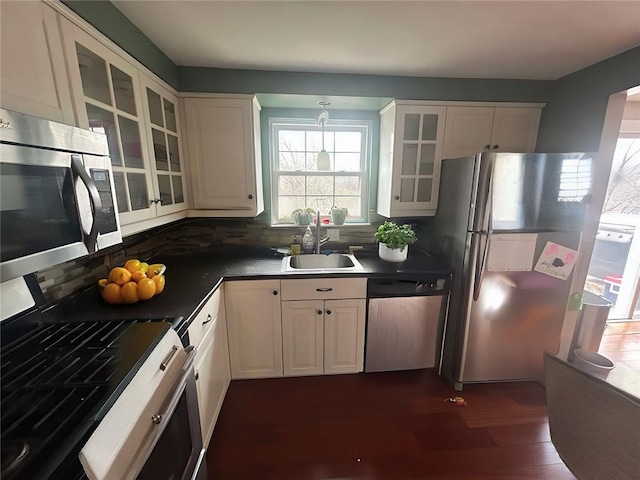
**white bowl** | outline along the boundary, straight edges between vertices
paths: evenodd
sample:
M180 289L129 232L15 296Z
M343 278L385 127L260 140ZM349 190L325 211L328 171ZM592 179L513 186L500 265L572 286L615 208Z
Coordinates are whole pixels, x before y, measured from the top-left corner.
M571 362L580 369L595 375L599 375L606 376L615 367L615 363L608 358L598 353L579 348L574 350L574 355Z

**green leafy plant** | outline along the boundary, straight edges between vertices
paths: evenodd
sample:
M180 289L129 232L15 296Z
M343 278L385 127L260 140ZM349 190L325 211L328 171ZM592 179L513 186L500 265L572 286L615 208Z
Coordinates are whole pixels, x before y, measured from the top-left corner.
M389 249L402 249L407 245L413 244L418 239L410 225L398 225L392 222L386 221L377 229L374 235L376 241L386 244Z

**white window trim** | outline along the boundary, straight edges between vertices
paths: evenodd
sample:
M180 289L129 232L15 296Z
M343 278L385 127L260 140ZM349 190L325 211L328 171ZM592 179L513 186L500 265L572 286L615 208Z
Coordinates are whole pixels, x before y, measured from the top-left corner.
M332 175L337 177L342 176L358 176L361 180L360 205L362 217L356 219L348 220L344 225L357 225L368 224L369 218L370 201L369 197L371 160L372 124L369 120L358 120L330 119L325 126L325 131L339 131L341 127L355 127L363 132L361 155L361 168L360 172L348 171L329 172L321 171L281 171L277 169L279 155L278 144L278 135L279 127L296 130L297 129L306 131L313 130L321 131L321 127L316 124L314 119L275 117L270 117L269 122L269 162L271 177L270 181L271 191L271 215L270 222L272 226L292 226L293 224L278 221L276 213L277 209L279 177L283 175L318 176ZM323 216L328 212L322 212Z

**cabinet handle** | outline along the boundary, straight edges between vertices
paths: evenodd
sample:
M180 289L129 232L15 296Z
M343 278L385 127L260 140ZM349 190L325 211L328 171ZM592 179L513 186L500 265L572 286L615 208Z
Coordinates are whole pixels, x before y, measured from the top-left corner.
M156 198L152 198L154 199L150 199L150 203L155 203L153 204L162 203L162 199Z
M490 144L486 144L484 147L485 150L489 150L491 149L491 145Z
M169 363L172 358L176 353L178 351L178 347L174 345L171 350L167 355L160 365L160 369L161 371L165 371Z
M499 147L498 143L497 145L496 143L493 147L493 149L498 149Z
M317 313L318 315L322 315L323 311L322 313L322 310L318 310Z
M212 321L212 317L211 314L208 314L207 316L207 320L203 322L202 323L203 326L208 323Z
M272 292L274 296L278 295L278 291L275 290Z
M316 288L316 291L321 292L329 292L333 290L333 288Z
M332 312L331 310L327 310L326 312L329 316Z
M253 195L251 194L249 194L248 197L248 199L252 200L253 199Z
M395 200L399 200L400 198L400 196L396 195L394 198Z
M199 378L199 373L197 370L195 373L195 377L194 377L197 382Z

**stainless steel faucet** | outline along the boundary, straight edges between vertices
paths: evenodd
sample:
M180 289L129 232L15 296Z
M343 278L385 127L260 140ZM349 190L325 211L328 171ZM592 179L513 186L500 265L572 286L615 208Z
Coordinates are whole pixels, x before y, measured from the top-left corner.
M321 240L321 224L320 209L317 209L316 220L316 230L315 243L316 241L315 250L315 254L320 254L320 246L328 242L330 238L326 237Z

